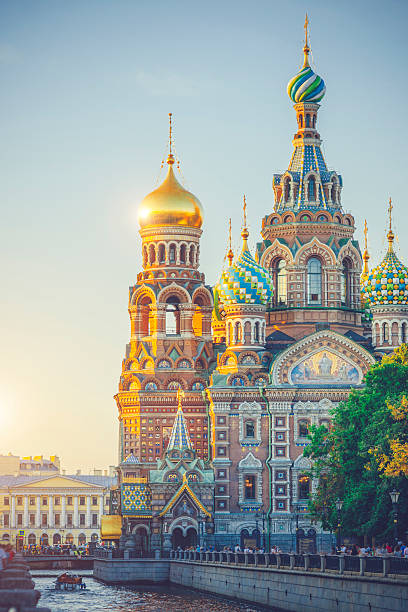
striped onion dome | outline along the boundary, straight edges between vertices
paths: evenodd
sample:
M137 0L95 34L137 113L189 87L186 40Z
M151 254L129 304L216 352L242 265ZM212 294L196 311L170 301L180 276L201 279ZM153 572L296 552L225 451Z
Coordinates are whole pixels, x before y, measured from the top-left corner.
M217 284L214 289L217 296L216 303L221 302L224 304L267 304L270 300L273 294L273 281L271 276L268 271L257 263L252 256L248 248L247 241L248 233L246 229L242 232L243 240L243 246L242 251L236 262L223 271Z
M408 268L402 264L396 255L393 249L392 244L394 237L390 231L388 235L389 243L388 251L382 262L369 273L366 279L363 279L361 287L362 298L368 302L370 306L391 305L408 305Z
M289 82L287 88L287 93L294 103L306 102L313 103L317 103L321 101L325 94L326 90L325 84L322 78L315 73L313 71L309 65L302 67L300 72L293 77Z

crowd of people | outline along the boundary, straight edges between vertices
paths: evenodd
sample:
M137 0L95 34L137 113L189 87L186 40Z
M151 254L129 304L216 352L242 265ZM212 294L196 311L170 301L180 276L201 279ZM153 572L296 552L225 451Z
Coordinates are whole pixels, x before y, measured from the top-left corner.
M358 556L373 556L378 557L389 556L402 557L408 559L408 546L400 540L396 545L392 546L389 542L376 545L372 547L368 546L360 546L356 544L338 546L332 549L332 554Z
M344 544L332 548L331 554L336 555L367 556L383 557L384 556L394 556L408 559L408 545L400 541L394 547L388 543L378 544L373 547L367 546L360 546L356 543L348 545ZM250 547L246 546L242 547L238 544L234 547L226 546L220 550L212 546L207 547L198 545L184 548L180 547L176 547L176 552L214 552L260 554L267 552L261 547ZM273 545L269 551L272 555L284 552L277 545ZM289 551L292 553L296 551Z
M7 566L9 562L11 562L14 556L15 552L11 544L9 543L0 543L0 571L4 570Z
M80 557L85 556L89 554L89 546L86 545L82 546L78 546L67 544L61 545L55 545L51 546L43 545L25 545L22 550L23 554L28 556L45 555L67 555L75 557Z

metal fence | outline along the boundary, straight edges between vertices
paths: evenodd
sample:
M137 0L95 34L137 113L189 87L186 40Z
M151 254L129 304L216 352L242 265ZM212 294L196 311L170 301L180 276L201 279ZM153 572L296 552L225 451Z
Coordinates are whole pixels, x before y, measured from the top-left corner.
M170 551L170 559L181 561L191 561L215 564L229 564L245 566L261 566L265 568L289 569L297 571L315 571L342 574L356 574L360 575L371 574L384 577L389 576L408 577L408 559L390 556L378 557L363 557L347 555L306 554L268 553L217 552L177 551Z

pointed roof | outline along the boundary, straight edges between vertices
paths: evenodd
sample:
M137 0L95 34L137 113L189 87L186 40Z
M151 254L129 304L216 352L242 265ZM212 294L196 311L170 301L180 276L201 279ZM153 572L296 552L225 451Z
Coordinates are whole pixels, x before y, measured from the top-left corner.
M157 514L160 516L164 516L174 505L180 497L185 490L203 513L210 517L211 514L202 503L194 492L189 486L185 475L183 475L183 484L176 492L173 496L167 503L163 509Z
M167 451L178 449L178 450L187 449L194 450L190 439L186 422L183 414L181 402L181 398L184 397L184 393L180 388L177 390L178 408L169 441Z
M125 464L133 464L140 463L139 459L131 452L125 459L123 462Z

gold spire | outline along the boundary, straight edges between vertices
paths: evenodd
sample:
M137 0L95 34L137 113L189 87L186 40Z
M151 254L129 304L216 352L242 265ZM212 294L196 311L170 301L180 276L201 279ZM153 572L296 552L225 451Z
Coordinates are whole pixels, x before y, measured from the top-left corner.
M185 397L185 394L183 390L179 387L177 390L178 410L179 408L181 411L182 405L182 398Z
M304 26L305 34L305 44L303 49L304 55L304 62L302 68L303 69L307 67L310 67L308 56L310 52L310 50L308 38L308 26L309 22L307 13L306 13Z
M370 258L368 251L368 242L367 237L368 233L367 222L365 219L364 225L365 247L363 254L363 258L364 264L362 274L362 275L364 281L368 276L369 272L368 262Z
M231 268L234 255L233 251L232 250L232 246L231 227L231 217L229 220L229 249L227 255L227 257L229 261L229 265Z
M174 157L172 151L172 113L169 113L169 153L167 159L167 164L172 165L174 164Z
M246 210L247 206L246 201L246 197L244 194L243 199L243 228L241 234L241 235L243 239L243 250L245 250L249 247L247 245L247 241L249 234L249 232L247 226L247 221Z
M388 211L389 219L389 229L387 235L387 237L389 245L388 250L392 252L393 248L394 234L392 230L392 208L393 210L392 200L390 196L389 201Z

